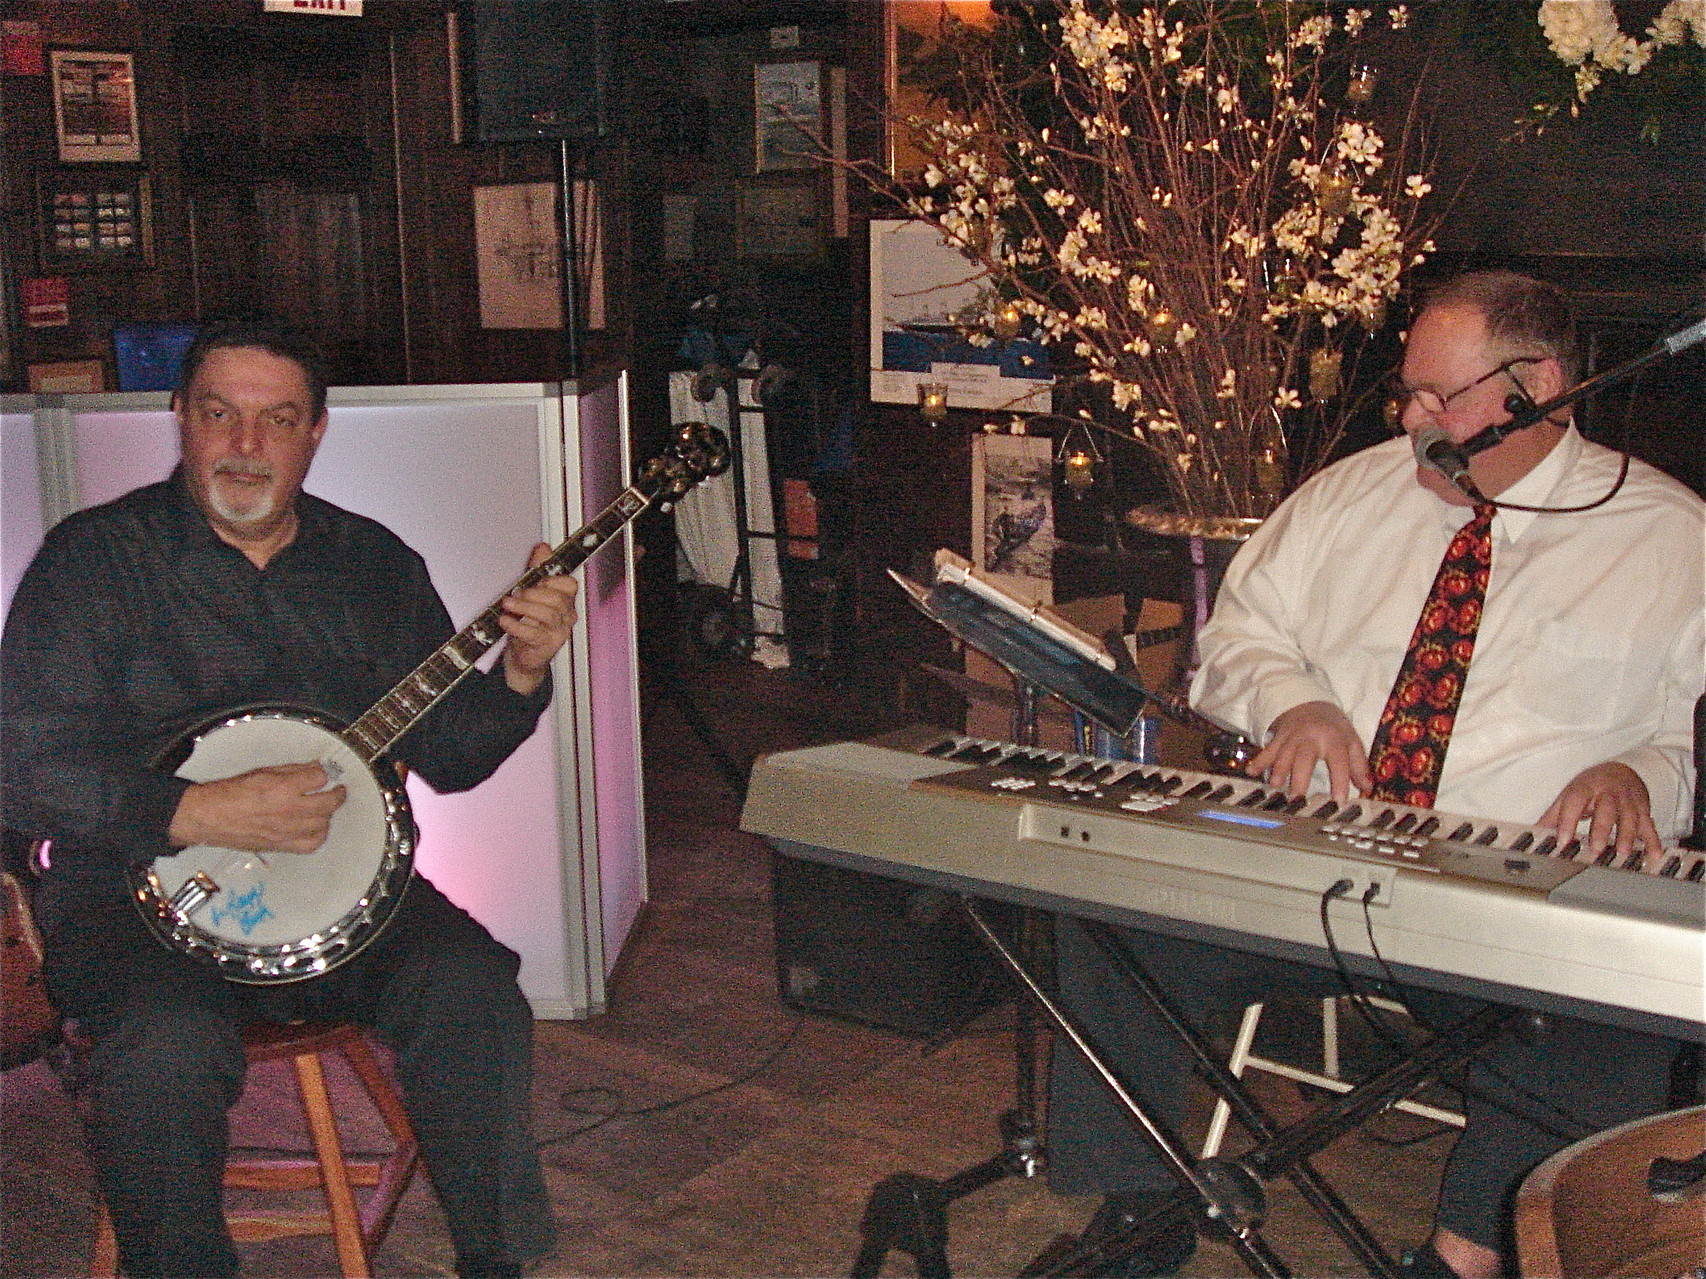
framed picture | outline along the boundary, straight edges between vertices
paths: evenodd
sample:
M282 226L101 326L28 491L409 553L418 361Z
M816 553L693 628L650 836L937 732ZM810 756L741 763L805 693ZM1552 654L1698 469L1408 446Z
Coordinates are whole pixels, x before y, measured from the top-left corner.
M28 387L31 394L72 394L99 393L107 390L104 363L98 359L32 363L27 366Z
M755 66L755 105L756 173L813 168L825 151L821 65L815 61L765 64Z
M63 162L139 162L141 158L140 131L133 58L131 54L74 50L50 51L50 74L59 159Z
M1005 410L1027 413L1051 411L1052 385L1047 350L1026 337L977 347L962 335L961 319L986 309L993 300L981 270L946 243L932 225L916 220L873 219L870 224L870 337L871 399L888 403L920 403L920 385L941 391L947 407Z
M527 182L473 187L475 249L481 327L491 329L560 329L564 326L561 285L562 249L558 207L558 182ZM576 221L575 238L581 327L589 331L606 328L602 205L597 183L587 180L574 181Z
M902 121L910 115L930 120L946 119L949 114L943 92L946 77L951 75L951 53L956 42L975 38L995 22L992 0L883 0L885 45L886 161L890 172L897 180L908 181L920 179L925 163Z
M116 169L64 169L51 167L37 170L37 217L42 265L45 271L131 269L150 267L153 261L151 188L148 176L140 171Z
M473 187L474 225L481 328L494 329L561 329L562 303L559 279L562 257L557 209L557 182L531 182Z
M1048 436L981 435L973 436L971 490L974 567L1035 602L1050 602L1052 595L1053 556L1055 545L1053 514L1053 442Z
M824 228L817 183L813 180L805 182L784 180L745 183L737 192L737 252L740 257L806 257L820 252L824 244Z

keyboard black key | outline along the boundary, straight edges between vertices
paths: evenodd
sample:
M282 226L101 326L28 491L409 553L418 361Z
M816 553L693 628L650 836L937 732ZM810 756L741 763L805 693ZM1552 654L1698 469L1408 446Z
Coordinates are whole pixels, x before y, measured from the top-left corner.
M1440 823L1439 816L1429 814L1417 827L1415 833L1423 837L1430 836L1439 829Z
M1401 815L1392 827L1394 833L1407 833L1418 821L1418 814L1412 812Z
M1211 783L1207 781L1200 781L1182 794L1180 799L1194 799L1208 795L1213 788Z
M1324 820L1332 817L1338 812L1339 807L1336 801L1328 799L1310 816L1315 819Z
M1525 831L1518 836L1510 845L1510 850L1519 852L1527 850L1533 843L1535 838L1533 832Z

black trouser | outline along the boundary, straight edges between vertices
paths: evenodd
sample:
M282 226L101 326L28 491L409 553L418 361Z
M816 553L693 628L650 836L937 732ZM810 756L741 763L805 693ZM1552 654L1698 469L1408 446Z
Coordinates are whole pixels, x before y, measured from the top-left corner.
M461 1275L518 1273L521 1264L549 1251L554 1235L530 1126L531 1012L515 981L520 959L419 877L388 928L369 949L324 977L286 986L249 987L232 984L150 938L129 905L46 885L38 905L49 946L47 977L56 1002L95 1042L89 1081L92 1156L119 1242L121 1269L132 1278L236 1275L238 1267L222 1209L222 1180L228 1145L227 1111L241 1093L245 1070L240 1028L252 1020L340 1019L374 1027L394 1050L398 1081L451 1232Z
M1572 1019L1555 1018L1548 1034L1499 1040L1482 1052L1468 1072L1467 1128L1451 1151L1440 1190L1437 1224L1491 1250L1504 1248L1507 1211L1520 1181L1536 1163L1574 1139L1664 1109L1676 1042ZM1182 1126L1191 1071L1186 1051L1106 959L1078 921L1062 916L1055 924L1060 990L1068 1011L1138 1092L1138 1100L1175 1134ZM1049 1111L1050 1182L1062 1193L1172 1190L1176 1187L1159 1158L1074 1052L1056 1048ZM1345 993L1336 972L1158 935L1121 929L1118 934L1185 1016L1202 1031L1217 1017L1281 995L1331 995ZM1429 1024L1445 1025L1478 1006L1469 1001L1423 991L1408 991L1405 998ZM1530 1114L1560 1134L1523 1119Z

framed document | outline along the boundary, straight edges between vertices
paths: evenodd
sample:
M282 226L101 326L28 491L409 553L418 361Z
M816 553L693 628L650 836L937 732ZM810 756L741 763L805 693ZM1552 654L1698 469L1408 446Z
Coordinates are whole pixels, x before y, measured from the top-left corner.
M141 162L140 132L133 59L128 53L55 50L50 53L50 69L58 155L61 162Z
M755 68L755 127L756 153L755 172L762 173L784 170L812 168L825 153L821 69L818 62L758 64Z
M139 170L94 168L47 168L37 171L37 217L42 265L46 271L136 269L152 265L151 189L148 176Z

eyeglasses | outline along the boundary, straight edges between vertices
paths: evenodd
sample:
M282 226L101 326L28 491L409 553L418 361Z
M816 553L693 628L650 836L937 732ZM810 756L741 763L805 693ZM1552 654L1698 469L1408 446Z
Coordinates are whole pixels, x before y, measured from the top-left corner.
M1395 431L1402 431L1402 415L1412 400L1425 412L1436 417L1444 414L1451 402L1486 382L1510 371L1517 366L1541 362L1550 357L1536 357L1520 357L1504 362L1480 377L1450 393L1443 396L1431 389L1406 387L1400 380L1397 371L1390 375L1384 414L1388 426Z

